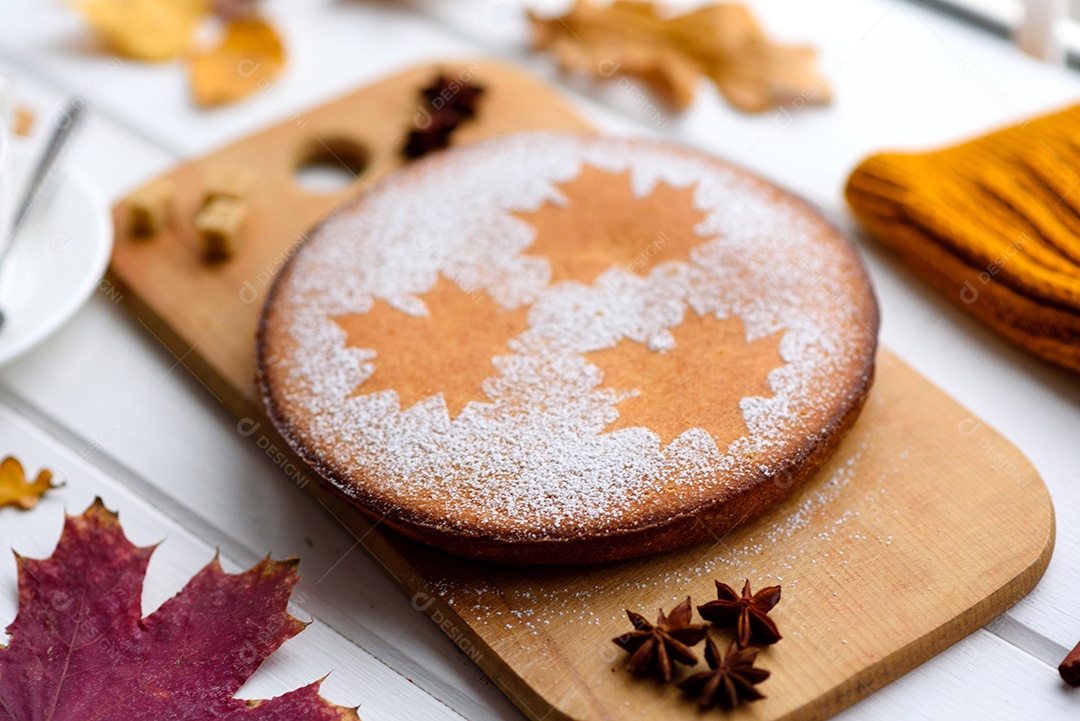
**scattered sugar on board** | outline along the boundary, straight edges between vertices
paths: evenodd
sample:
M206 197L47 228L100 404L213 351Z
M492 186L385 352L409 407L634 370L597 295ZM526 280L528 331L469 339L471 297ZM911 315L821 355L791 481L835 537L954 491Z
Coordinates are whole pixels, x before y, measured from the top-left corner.
M888 488L884 485L859 497L844 496L850 483L860 471L859 462L872 448L864 442L826 478L813 481L798 492L793 500L794 508L782 518L765 524L737 548L719 547L690 567L605 585L599 583L591 588L572 590L568 587L541 582L531 585L526 581L500 587L448 578L433 582L434 592L456 599L482 625L486 625L494 604L512 603L515 607L514 616L522 621L518 628L528 631L553 623L563 626L582 624L590 627L620 625L625 618L621 613L600 615L595 609L609 606L598 602L603 598L617 598L622 603L635 603L654 589L675 590L670 596L650 597L653 606L660 604L667 609L704 584L711 588L713 578L734 584L733 572L740 578L749 577L755 588L774 581L789 589L798 585L800 578L788 575L799 568L803 574L815 573L814 569L832 564L846 565L843 549L837 548L834 556L827 549L834 539L891 545L892 536L871 536L859 531L846 532L848 522L864 513L879 516ZM791 545L799 531L803 532L799 546L782 555L779 562L772 560L767 568L755 565L770 550ZM879 480L883 485L898 476L891 467L885 467ZM648 615L655 613L655 607L633 609Z
M591 521L593 530L617 527L624 509L663 493L694 499L718 483L744 484L786 456L799 439L814 435L803 418L823 408L842 408L848 401L839 383L864 342L859 306L848 287L853 268L837 266L835 246L814 240L832 233L797 202L702 158L660 146L535 133L478 144L424 166L423 173L406 170L381 183L358 211L336 216L319 229L296 258L277 295L293 342L287 358L267 358L289 369L283 393L295 429L337 468L365 468L363 483L390 505L422 497L434 507L453 507L458 517L479 517L525 537L539 525L556 530ZM671 330L687 312L742 319L748 342L782 331L781 365L767 376L773 396L744 398L740 407L749 432L722 450L702 428L689 429L664 448L646 427L603 432L617 415L620 396L602 385L602 374L583 357L627 338L659 348L671 344ZM494 358L497 374L483 385L490 402L472 402L453 420L439 394L402 411L395 392L353 393L381 361L372 349L345 347L345 332L331 320L337 315L368 312L377 298L412 316L428 313L421 299L442 273L467 291L483 290L507 310L529 305L529 329L510 342L508 354ZM694 189L694 206L707 214L696 230L704 240L687 261L663 263L643 277L613 266L589 286L574 282L550 284L547 260L527 253L536 230L511 212L533 210L546 201L566 204L556 186L576 176L584 164L614 172L629 170L635 195L646 196L658 182Z

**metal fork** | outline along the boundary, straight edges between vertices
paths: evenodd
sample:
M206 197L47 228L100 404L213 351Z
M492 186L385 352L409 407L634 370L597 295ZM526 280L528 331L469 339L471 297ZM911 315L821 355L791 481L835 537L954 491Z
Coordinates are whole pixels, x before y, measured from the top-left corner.
M81 97L69 99L58 118L56 126L26 182L9 228L0 235L0 268L14 244L15 239L19 231L52 194L56 187L58 175L57 169L59 160L82 119L84 113L85 103ZM4 313L0 309L0 329L2 329L5 319Z

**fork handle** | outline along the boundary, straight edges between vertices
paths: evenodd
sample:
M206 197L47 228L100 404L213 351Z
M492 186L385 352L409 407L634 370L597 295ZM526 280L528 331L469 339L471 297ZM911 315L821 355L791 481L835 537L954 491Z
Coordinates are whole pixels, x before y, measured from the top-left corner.
M7 239L10 242L40 204L42 199L48 197L55 186L57 173L55 172L58 162L70 139L83 117L85 102L81 97L71 98L58 118L56 126L41 156L30 175L15 213Z

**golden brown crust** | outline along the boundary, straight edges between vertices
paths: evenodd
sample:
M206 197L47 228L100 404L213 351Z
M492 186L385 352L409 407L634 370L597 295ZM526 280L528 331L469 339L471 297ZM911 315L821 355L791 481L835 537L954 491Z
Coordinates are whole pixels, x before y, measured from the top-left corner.
M769 463L769 470L742 476L734 486L722 477L706 478L691 495L677 488L630 509L615 521L592 522L588 519L569 525L538 527L530 534L498 523L472 510L464 513L445 503L404 503L381 492L380 479L364 467L345 468L319 448L319 440L308 436L296 426L296 410L284 397L285 369L269 359L287 357L286 319L278 312L280 291L296 268L295 256L275 281L260 320L257 348L258 384L269 416L286 441L332 491L349 499L365 514L404 535L460 555L505 563L570 563L599 562L645 555L721 536L731 528L757 516L812 476L830 455L858 415L872 382L878 322L877 305L858 254L805 203L757 178L714 160L725 173L732 174L808 221L835 251L835 274L853 285L843 291L858 306L853 316L858 319L859 348L835 371L837 396L819 404L812 422L817 431L798 440L779 463ZM424 163L452 162L454 150L414 166L409 172L424 173ZM364 198L338 213L347 217L364 209ZM319 227L309 237L320 235Z
M411 522L391 514L379 517L359 506L372 519L409 538L434 546L451 553L484 561L513 564L573 564L610 562L658 553L697 543L708 543L722 538L733 528L755 519L812 477L832 454L859 415L872 383L872 367L862 396L835 428L826 434L824 441L808 452L803 460L792 464L794 469L785 477L782 485L763 477L755 484L755 491L717 500L693 514L676 516L664 522L638 527L627 531L580 538L508 539L494 535L447 533L445 529L422 522ZM333 482L326 486L333 492L341 494Z

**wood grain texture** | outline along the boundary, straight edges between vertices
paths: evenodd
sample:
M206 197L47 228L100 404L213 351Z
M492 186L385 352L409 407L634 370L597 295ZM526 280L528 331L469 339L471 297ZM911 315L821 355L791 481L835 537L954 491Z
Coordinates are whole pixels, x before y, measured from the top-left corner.
M785 596L774 614L786 639L761 656L761 664L775 673L761 688L770 697L733 715L755 719L826 718L876 690L986 623L1032 589L1049 561L1054 539L1053 510L1044 484L1027 460L1011 445L886 351L880 356L877 385L860 420L819 476L764 518L721 539L664 556L595 568L509 568L460 560L391 534L319 483L306 488L326 504L435 622L533 719L697 718L696 708L672 689L634 680L623 670L624 656L609 640L627 630L626 607L651 615L691 594L698 604L713 598L713 578L734 584L747 576L757 586L780 582ZM231 264L204 266L186 222L146 244L119 237L110 274L132 310L235 415L263 419L254 401L252 354L254 328L265 284L301 234L343 198L305 195L291 185L298 150L313 137L360 139L378 160L364 178L365 183L399 165L392 151L415 113L415 89L432 75L433 68L417 68L305 114L305 127L291 121L175 170L180 218L189 217L199 198L199 178L211 163L240 161L258 170L260 181L245 247ZM487 117L462 133L462 140L516 129L585 126L550 89L511 69L485 62L477 76L492 89ZM117 228L124 228L123 203L116 210Z

